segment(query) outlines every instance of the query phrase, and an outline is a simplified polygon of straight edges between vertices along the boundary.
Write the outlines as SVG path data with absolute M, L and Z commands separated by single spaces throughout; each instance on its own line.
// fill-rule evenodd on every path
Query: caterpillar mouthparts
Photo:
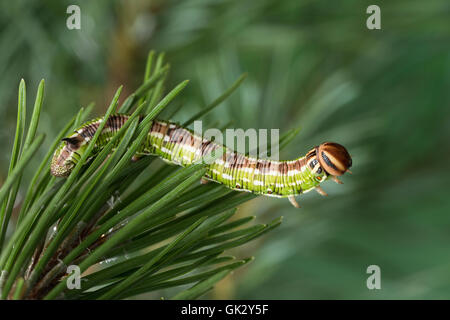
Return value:
M 207 172 L 201 182 L 205 183 L 210 180 L 224 185 L 230 189 L 274 197 L 287 197 L 293 206 L 299 208 L 294 196 L 314 190 L 323 196 L 327 195 L 319 184 L 330 178 L 337 183 L 342 184 L 338 177 L 349 171 L 352 164 L 352 159 L 345 147 L 337 143 L 331 142 L 325 142 L 310 150 L 305 156 L 289 161 L 278 161 L 249 157 L 228 149 L 216 160 L 207 166 Z M 153 122 L 147 138 L 138 149 L 136 157 L 147 155 L 155 155 L 170 163 L 183 166 L 188 166 L 208 154 L 224 147 L 216 143 L 198 136 L 190 130 L 182 127 L 175 123 L 157 120 Z M 51 174 L 58 177 L 67 177 L 80 159 L 98 128 L 103 118 L 97 118 L 82 125 L 69 136 L 64 139 L 56 150 L 51 162 Z M 92 154 L 98 154 L 130 117 L 125 114 L 116 114 L 109 117 L 98 139 Z

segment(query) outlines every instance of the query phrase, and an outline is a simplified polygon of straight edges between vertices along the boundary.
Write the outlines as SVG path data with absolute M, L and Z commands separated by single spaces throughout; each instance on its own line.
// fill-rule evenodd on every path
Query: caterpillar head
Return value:
M 59 177 L 67 177 L 75 165 L 78 158 L 78 151 L 82 146 L 83 138 L 77 135 L 62 139 L 61 143 L 54 153 L 51 163 L 50 171 L 52 175 Z
M 325 142 L 316 148 L 316 154 L 320 164 L 323 169 L 330 175 L 336 176 L 340 176 L 344 174 L 352 165 L 352 159 L 345 147 L 337 143 L 329 142 Z

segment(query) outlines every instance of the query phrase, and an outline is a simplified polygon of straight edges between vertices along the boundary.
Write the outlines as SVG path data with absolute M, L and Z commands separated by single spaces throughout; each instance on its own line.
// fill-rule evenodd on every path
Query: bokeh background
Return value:
M 450 299 L 450 149 L 450 2 L 443 0 L 418 1 L 358 1 L 258 0 L 106 1 L 17 0 L 0 2 L 0 183 L 5 178 L 14 135 L 18 84 L 22 77 L 27 81 L 28 101 L 33 101 L 39 79 L 46 78 L 46 90 L 40 131 L 53 137 L 81 106 L 96 102 L 95 116 L 105 111 L 115 89 L 124 83 L 126 93 L 133 91 L 143 78 L 146 58 L 150 49 L 164 51 L 171 66 L 168 88 L 185 79 L 192 80 L 178 101 L 184 105 L 174 120 L 185 120 L 217 97 L 243 72 L 248 72 L 248 78 L 235 94 L 207 117 L 208 123 L 217 127 L 231 121 L 234 128 L 280 128 L 281 132 L 301 125 L 301 133 L 281 154 L 282 158 L 295 158 L 326 139 L 346 145 L 353 157 L 353 175 L 343 176 L 344 186 L 328 182 L 323 186 L 330 196 L 325 198 L 311 192 L 299 198 L 302 209 L 294 209 L 287 200 L 259 198 L 242 206 L 239 213 L 256 215 L 259 222 L 284 215 L 282 226 L 233 255 L 242 256 L 255 255 L 255 261 L 219 283 L 207 298 L 219 299 Z M 381 30 L 368 30 L 366 8 L 373 3 L 381 7 Z M 68 30 L 66 9 L 72 3 L 81 7 L 81 30 Z M 377 264 L 381 269 L 381 290 L 368 290 L 366 267 Z

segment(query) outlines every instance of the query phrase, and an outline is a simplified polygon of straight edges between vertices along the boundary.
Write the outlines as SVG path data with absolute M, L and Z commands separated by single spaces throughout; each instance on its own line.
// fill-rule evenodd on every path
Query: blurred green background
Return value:
M 36 2 L 20 0 L 0 2 L 0 135 L 0 183 L 6 175 L 15 127 L 18 83 L 22 77 L 27 81 L 28 101 L 32 101 L 40 78 L 46 79 L 46 91 L 40 131 L 52 137 L 81 106 L 96 101 L 95 115 L 103 114 L 117 85 L 125 84 L 123 97 L 134 90 L 143 78 L 146 57 L 150 49 L 166 52 L 166 59 L 171 65 L 169 88 L 183 79 L 192 80 L 179 101 L 184 106 L 174 120 L 185 120 L 220 94 L 243 72 L 248 72 L 248 78 L 235 94 L 206 118 L 211 125 L 220 126 L 232 121 L 232 128 L 280 128 L 281 132 L 299 126 L 303 127 L 297 139 L 281 153 L 281 158 L 295 158 L 321 142 L 331 140 L 346 145 L 353 158 L 353 175 L 343 176 L 344 186 L 328 182 L 322 187 L 330 194 L 326 199 L 313 192 L 298 198 L 302 209 L 294 209 L 287 200 L 260 197 L 240 207 L 241 215 L 255 214 L 260 222 L 283 214 L 284 220 L 282 226 L 261 239 L 246 246 L 243 252 L 231 252 L 238 256 L 255 255 L 255 261 L 221 282 L 208 297 L 215 299 L 387 299 L 450 298 L 450 199 L 449 195 L 450 79 L 450 3 L 444 0 L 418 1 L 345 1 L 269 0 L 247 1 L 237 0 L 129 1 L 73 1 L 47 0 Z M 381 30 L 368 30 L 366 8 L 373 3 L 381 7 Z M 66 9 L 72 3 L 81 7 L 81 30 L 68 30 Z M 366 285 L 368 265 L 378 265 L 381 269 L 381 290 L 368 290 Z

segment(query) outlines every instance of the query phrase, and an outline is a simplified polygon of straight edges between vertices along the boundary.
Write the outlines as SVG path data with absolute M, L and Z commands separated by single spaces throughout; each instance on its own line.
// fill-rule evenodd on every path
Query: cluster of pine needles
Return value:
M 170 112 L 166 108 L 184 89 L 189 81 L 183 81 L 164 96 L 164 88 L 169 68 L 162 54 L 156 55 L 153 51 L 149 53 L 143 84 L 119 106 L 120 87 L 115 94 L 96 133 L 83 156 L 66 179 L 50 176 L 50 160 L 61 139 L 90 118 L 93 105 L 83 108 L 67 123 L 54 140 L 32 177 L 24 179 L 24 171 L 43 143 L 45 134 L 38 134 L 38 125 L 43 103 L 44 81 L 39 84 L 30 123 L 26 125 L 26 92 L 24 80 L 19 84 L 17 126 L 8 175 L 0 190 L 0 291 L 2 299 L 122 299 L 168 288 L 176 288 L 172 299 L 193 299 L 201 296 L 232 271 L 248 263 L 252 258 L 237 259 L 223 252 L 241 246 L 278 226 L 281 222 L 281 217 L 267 224 L 249 224 L 254 216 L 234 217 L 237 206 L 255 197 L 253 194 L 236 192 L 214 183 L 203 185 L 199 183 L 206 170 L 202 162 L 185 168 L 163 164 L 154 157 L 149 156 L 133 162 L 131 159 L 147 134 L 153 120 L 165 109 L 168 118 L 174 117 L 178 108 Z M 88 161 L 94 145 L 109 116 L 115 113 L 129 113 L 133 113 L 126 123 L 93 160 Z M 224 101 L 244 81 L 245 73 L 227 91 L 183 124 L 188 126 Z M 71 288 L 68 284 L 70 266 L 76 266 L 82 274 L 80 287 Z M 281 138 L 280 145 L 288 143 L 296 134 L 294 130 L 288 132 Z M 29 180 L 20 201 L 16 201 L 22 189 L 21 180 Z

